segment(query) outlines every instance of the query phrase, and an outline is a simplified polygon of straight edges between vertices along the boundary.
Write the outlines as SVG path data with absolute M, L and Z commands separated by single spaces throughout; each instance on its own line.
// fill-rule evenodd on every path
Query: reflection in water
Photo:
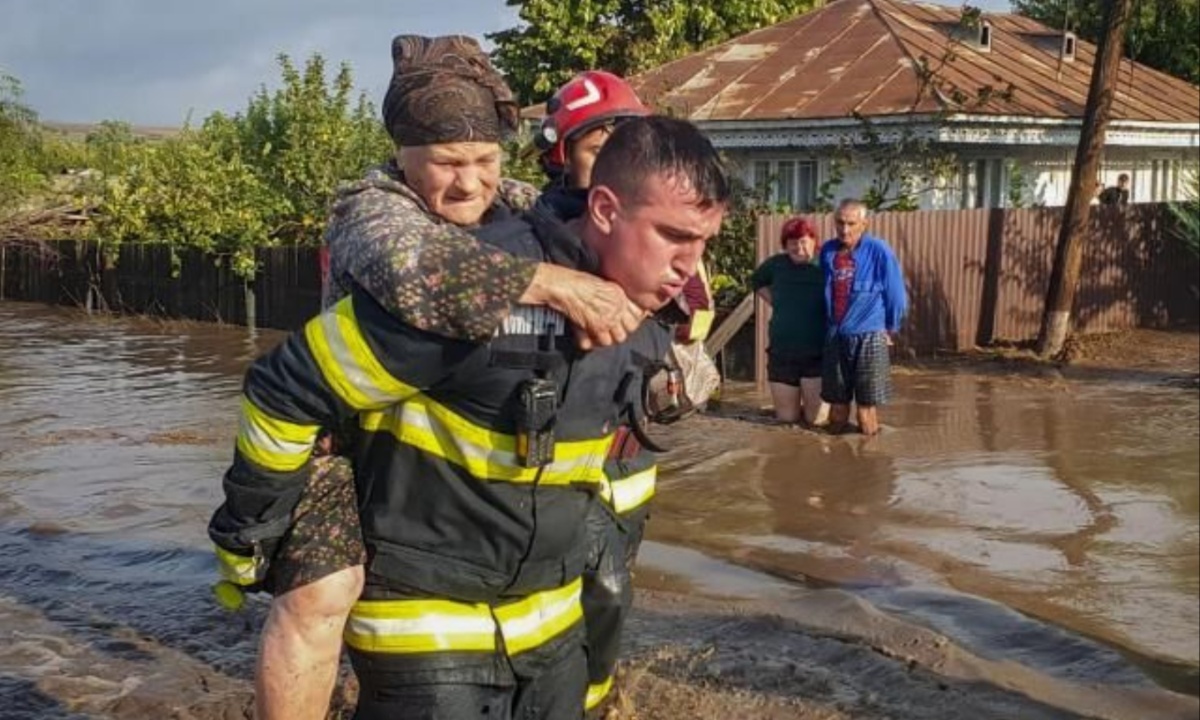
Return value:
M 900 396 L 889 414 L 894 426 L 879 439 L 838 438 L 713 418 L 700 419 L 677 431 L 650 536 L 672 543 L 684 543 L 782 577 L 868 588 L 872 597 L 920 598 L 929 622 L 931 607 L 954 614 L 938 626 L 988 625 L 984 606 L 959 601 L 929 602 L 927 591 L 899 590 L 947 586 L 998 600 L 1006 605 L 1122 647 L 1135 656 L 1188 664 L 1172 676 L 1173 686 L 1194 686 L 1200 628 L 1197 485 L 1200 474 L 1200 406 L 1194 393 L 1147 384 L 1087 384 L 930 373 L 897 377 Z M 1054 644 L 1030 642 L 1012 654 L 1032 653 L 1070 675 L 1093 672 L 1069 650 L 1052 659 Z M 987 645 L 1002 635 L 961 633 Z M 889 605 L 901 609 L 912 603 L 899 599 Z
M 673 450 L 663 461 L 662 481 L 644 564 L 692 577 L 691 588 L 716 594 L 782 593 L 791 586 L 833 584 L 853 588 L 874 602 L 951 634 L 984 655 L 1014 659 L 1078 678 L 1132 684 L 1141 677 L 1112 653 L 1081 637 L 1028 618 L 1040 618 L 1141 655 L 1186 663 L 1194 678 L 1200 628 L 1200 532 L 1200 405 L 1194 392 L 1145 384 L 1047 382 L 947 373 L 897 376 L 898 399 L 887 415 L 894 425 L 879 438 L 834 437 L 716 417 L 692 418 L 665 431 Z M 199 324 L 164 324 L 128 319 L 92 319 L 64 310 L 0 303 L 0 573 L 8 599 L 45 609 L 59 623 L 72 609 L 186 646 L 189 635 L 166 629 L 173 595 L 186 599 L 182 628 L 215 627 L 230 621 L 210 614 L 199 598 L 212 573 L 204 527 L 220 493 L 219 478 L 229 460 L 240 380 L 245 364 L 281 336 Z M 232 642 L 240 626 L 199 651 L 213 666 L 244 667 L 247 641 Z M 767 575 L 746 576 L 706 561 L 696 551 Z M 0 649 L 0 675 L 11 659 Z
M 252 342 L 243 329 L 193 323 L 161 323 L 120 319 L 87 319 L 69 310 L 0 303 L 0 521 L 40 522 L 87 532 L 162 530 L 174 539 L 204 540 L 204 523 L 219 490 L 218 479 L 229 461 L 237 394 L 245 364 L 279 338 L 278 334 Z

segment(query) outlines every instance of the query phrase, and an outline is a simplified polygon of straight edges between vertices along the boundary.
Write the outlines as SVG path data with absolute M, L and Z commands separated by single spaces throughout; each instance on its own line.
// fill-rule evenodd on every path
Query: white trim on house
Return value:
M 985 116 L 960 114 L 941 119 L 927 114 L 870 118 L 870 122 L 883 142 L 898 142 L 906 133 L 915 138 L 956 145 L 1058 146 L 1075 147 L 1078 143 L 1081 120 L 1010 116 Z M 744 121 L 702 121 L 696 122 L 710 137 L 716 147 L 723 149 L 836 147 L 856 137 L 861 127 L 860 121 L 852 117 L 816 120 Z M 1162 123 L 1117 120 L 1109 124 L 1104 145 L 1112 147 L 1166 148 L 1200 148 L 1200 123 Z

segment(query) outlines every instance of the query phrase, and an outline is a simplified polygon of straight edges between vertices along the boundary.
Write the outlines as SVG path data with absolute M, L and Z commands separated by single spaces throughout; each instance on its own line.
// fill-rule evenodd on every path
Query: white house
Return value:
M 840 173 L 843 181 L 826 189 L 826 197 L 862 196 L 879 174 L 866 149 L 896 144 L 901 137 L 922 138 L 954 157 L 953 169 L 926 183 L 918 202 L 924 210 L 1009 206 L 1018 195 L 1020 204 L 1064 205 L 1095 54 L 1093 45 L 1015 14 L 986 14 L 964 23 L 961 9 L 891 0 L 836 0 L 816 10 L 674 61 L 631 79 L 645 100 L 658 108 L 693 120 L 740 165 L 746 181 L 769 185 L 773 199 L 803 210 L 814 206 L 823 183 Z M 1182 173 L 1200 165 L 1200 88 L 1126 59 L 1121 64 L 1100 179 L 1110 186 L 1121 172 L 1131 174 L 1133 203 L 1180 199 Z M 874 145 L 863 141 L 864 117 L 878 133 Z M 911 158 L 912 174 L 918 175 L 919 158 Z

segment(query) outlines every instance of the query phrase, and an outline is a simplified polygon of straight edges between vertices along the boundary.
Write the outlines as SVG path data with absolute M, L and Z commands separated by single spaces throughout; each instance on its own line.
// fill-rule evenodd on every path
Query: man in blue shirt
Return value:
M 905 284 L 899 264 L 890 247 L 883 240 L 867 235 L 867 207 L 860 201 L 847 199 L 841 202 L 835 216 L 836 238 L 826 242 L 822 248 L 820 262 L 825 279 L 829 331 L 823 361 L 822 398 L 830 404 L 830 429 L 835 432 L 843 431 L 848 424 L 850 403 L 855 401 L 860 432 L 868 436 L 879 432 L 878 406 L 887 403 L 891 393 L 889 350 L 892 336 L 898 331 L 907 306 Z

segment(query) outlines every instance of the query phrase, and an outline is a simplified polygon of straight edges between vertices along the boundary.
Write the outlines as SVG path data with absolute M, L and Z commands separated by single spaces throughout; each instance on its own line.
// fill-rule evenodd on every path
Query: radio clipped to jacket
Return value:
M 553 462 L 555 441 L 554 427 L 558 409 L 558 388 L 555 380 L 536 378 L 523 382 L 519 388 L 519 403 L 517 417 L 517 445 L 516 452 L 518 461 L 523 467 L 534 468 L 546 466 Z

